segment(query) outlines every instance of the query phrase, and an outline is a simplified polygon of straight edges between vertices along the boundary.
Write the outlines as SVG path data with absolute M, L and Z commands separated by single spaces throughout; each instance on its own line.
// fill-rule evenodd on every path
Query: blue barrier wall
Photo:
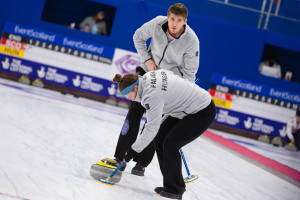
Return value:
M 258 72 L 258 67 L 266 44 L 298 52 L 300 52 L 300 39 L 296 37 L 292 37 L 275 32 L 258 29 L 252 26 L 227 21 L 208 16 L 209 8 L 213 12 L 226 12 L 226 10 L 219 10 L 207 1 L 202 1 L 192 4 L 186 1 L 186 7 L 193 6 L 190 11 L 188 19 L 188 23 L 198 35 L 200 42 L 200 67 L 197 75 L 201 80 L 200 85 L 206 89 L 208 89 L 212 73 L 216 72 L 280 88 L 300 93 L 300 84 L 295 82 L 289 82 L 282 79 L 276 79 L 263 76 Z M 26 25 L 43 29 L 57 33 L 67 35 L 88 41 L 132 51 L 136 51 L 133 44 L 132 37 L 136 29 L 146 22 L 158 15 L 166 15 L 168 7 L 166 5 L 156 4 L 150 1 L 128 0 L 94 0 L 92 1 L 116 7 L 116 11 L 109 36 L 100 36 L 69 29 L 63 26 L 41 20 L 44 7 L 45 0 L 11 0 L 11 1 L 0 1 L 0 30 L 2 31 L 5 21 L 10 21 Z M 207 10 L 205 14 L 197 13 L 197 6 L 199 6 L 199 10 Z M 294 69 L 300 74 L 299 67 Z M 172 4 L 173 0 L 167 2 Z M 232 17 L 236 17 L 231 13 Z M 185 1 L 180 2 L 185 3 Z

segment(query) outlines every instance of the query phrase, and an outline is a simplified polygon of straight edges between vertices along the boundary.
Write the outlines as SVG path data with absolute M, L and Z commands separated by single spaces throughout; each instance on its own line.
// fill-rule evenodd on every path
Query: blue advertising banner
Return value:
M 77 39 L 62 35 L 39 29 L 23 25 L 17 24 L 10 22 L 5 22 L 5 25 L 3 31 L 4 32 L 10 33 L 22 36 L 28 38 L 53 44 L 77 50 L 82 51 L 107 58 L 112 59 L 114 54 L 115 48 L 89 42 Z
M 299 94 L 281 89 L 272 87 L 265 85 L 257 83 L 252 82 L 238 78 L 233 77 L 216 73 L 213 73 L 211 80 L 211 82 L 217 84 L 227 86 L 231 88 L 232 88 L 249 92 L 281 100 L 293 103 L 300 104 L 300 94 Z
M 2 71 L 20 76 L 25 75 L 32 79 L 40 79 L 41 81 L 74 89 L 95 94 L 106 97 L 114 97 L 120 100 L 124 100 L 124 98 L 120 95 L 116 84 L 110 81 L 90 76 L 84 74 L 78 73 L 47 65 L 26 60 L 20 58 L 14 57 L 0 53 L 0 60 L 1 64 L 0 67 L 0 71 Z
M 269 136 L 272 137 L 276 137 L 280 135 L 280 132 L 285 130 L 285 128 L 286 124 L 270 120 L 255 116 L 230 110 L 218 107 L 216 107 L 217 113 L 217 115 L 214 121 L 214 123 L 215 123 L 235 128 L 241 129 L 247 131 Z

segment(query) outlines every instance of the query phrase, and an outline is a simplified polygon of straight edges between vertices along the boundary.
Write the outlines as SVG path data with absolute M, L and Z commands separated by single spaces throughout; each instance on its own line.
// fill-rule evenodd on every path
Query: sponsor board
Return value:
M 136 67 L 140 65 L 140 60 L 137 53 L 89 42 L 37 28 L 10 22 L 5 22 L 2 34 L 0 48 L 0 57 L 1 59 L 0 70 L 17 75 L 25 75 L 32 79 L 38 78 L 45 82 L 64 86 L 73 89 L 97 94 L 108 97 L 114 97 L 118 99 L 129 101 L 127 98 L 121 95 L 117 88 L 117 84 L 113 83 L 112 80 L 115 74 L 123 74 L 131 73 L 136 71 Z M 83 65 L 88 68 L 82 68 Z
M 49 50 L 55 52 L 61 53 L 61 55 L 69 55 L 82 58 L 83 59 L 91 60 L 94 61 L 109 65 L 111 65 L 112 61 L 112 59 L 108 58 L 98 55 L 90 53 L 91 52 L 80 51 L 76 49 L 69 48 L 55 44 L 33 39 L 23 37 L 9 33 L 3 32 L 2 34 L 1 43 L 7 47 L 10 47 L 16 49 L 22 48 L 24 51 L 26 46 L 40 48 L 40 51 Z M 40 56 L 43 56 L 43 53 L 41 53 Z M 29 47 L 28 50 L 30 49 Z
M 14 23 L 6 21 L 3 30 L 4 34 L 13 34 L 9 36 L 17 39 L 18 40 L 23 37 L 27 39 L 28 42 L 37 45 L 36 43 L 38 42 L 42 44 L 56 46 L 61 49 L 63 47 L 69 49 L 77 50 L 79 52 L 84 52 L 92 55 L 96 55 L 101 58 L 101 62 L 107 63 L 111 63 L 114 54 L 115 48 L 98 44 L 92 43 L 82 40 L 62 35 L 54 33 L 44 30 L 24 25 Z
M 214 122 L 215 123 L 225 125 L 225 126 L 237 128 L 246 131 L 269 135 L 273 137 L 279 136 L 280 132 L 284 132 L 286 124 L 291 117 L 295 115 L 295 111 L 299 106 L 300 95 L 292 92 L 264 85 L 237 78 L 216 73 L 214 73 L 212 77 L 209 92 L 217 107 L 218 115 Z
M 273 137 L 279 136 L 281 131 L 285 130 L 286 124 L 279 122 L 274 121 L 251 115 L 234 111 L 227 109 L 216 107 L 217 111 L 217 115 L 214 121 L 214 123 L 223 125 L 239 129 L 256 133 Z
M 213 73 L 213 75 L 211 79 L 211 82 L 215 84 L 220 85 L 238 90 L 239 90 L 268 97 L 292 103 L 299 104 L 300 104 L 300 94 L 293 92 L 261 84 L 252 82 L 242 79 L 229 76 L 216 73 Z
M 69 88 L 91 93 L 106 97 L 115 97 L 116 99 L 129 101 L 128 99 L 120 95 L 117 89 L 117 85 L 110 81 L 91 76 L 86 75 L 81 73 L 78 73 L 47 65 L 40 63 L 34 62 L 0 53 L 0 71 L 6 72 L 21 76 L 24 75 L 28 76 L 31 79 L 39 79 L 44 82 L 66 87 Z
M 214 97 L 216 96 L 215 93 L 212 92 L 213 90 L 227 94 L 226 95 L 227 101 L 229 99 L 227 96 L 228 94 L 232 99 L 233 100 L 235 98 L 242 97 L 244 98 L 252 101 L 253 99 L 253 103 L 262 102 L 262 103 L 266 103 L 269 105 L 274 105 L 279 106 L 283 108 L 287 108 L 292 110 L 296 110 L 298 108 L 298 104 L 289 102 L 287 101 L 281 100 L 274 98 L 269 97 L 245 91 L 235 89 L 224 86 L 213 84 L 215 83 L 211 83 L 210 85 L 210 89 L 209 90 L 211 95 Z M 217 95 L 217 98 L 223 98 L 224 100 L 224 95 L 220 94 L 221 95 Z
M 116 74 L 121 74 L 122 76 L 128 73 L 132 73 L 136 72 L 136 67 L 140 66 L 141 63 L 139 55 L 136 53 L 120 49 L 116 48 L 115 52 L 112 66 L 110 76 L 111 81 L 115 75 Z

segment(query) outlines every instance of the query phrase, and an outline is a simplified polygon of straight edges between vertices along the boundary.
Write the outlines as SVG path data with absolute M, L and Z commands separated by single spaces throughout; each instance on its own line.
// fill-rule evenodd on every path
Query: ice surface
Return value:
M 62 94 L 44 89 L 37 88 L 6 80 L 0 78 L 0 199 L 57 200 L 65 199 L 70 200 L 97 200 L 101 199 L 108 200 L 145 200 L 166 199 L 154 193 L 154 188 L 162 185 L 162 178 L 156 156 L 145 172 L 145 177 L 139 177 L 129 174 L 135 163 L 130 162 L 122 176 L 122 180 L 115 186 L 111 187 L 102 184 L 93 179 L 89 175 L 90 166 L 105 157 L 112 157 L 120 130 L 128 110 L 93 101 Z M 201 136 L 201 137 L 183 148 L 184 152 L 191 174 L 197 174 L 199 179 L 187 185 L 187 190 L 182 199 L 188 200 L 209 200 L 214 199 L 227 200 L 256 200 L 260 199 L 267 200 L 299 200 L 300 192 L 299 188 L 244 160 Z M 183 165 L 183 176 L 187 175 Z

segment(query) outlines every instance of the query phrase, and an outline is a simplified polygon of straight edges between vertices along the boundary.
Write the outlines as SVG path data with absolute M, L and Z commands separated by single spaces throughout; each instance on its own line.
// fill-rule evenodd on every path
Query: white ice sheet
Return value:
M 98 182 L 89 176 L 90 165 L 105 157 L 113 157 L 114 150 L 127 110 L 88 100 L 71 96 L 64 96 L 57 92 L 37 88 L 2 79 L 0 81 L 0 199 L 59 200 L 65 199 L 112 200 L 146 200 L 165 199 L 154 193 L 153 189 L 158 186 L 162 186 L 162 179 L 156 156 L 146 170 L 145 177 L 137 177 L 129 174 L 135 163 L 130 162 L 123 175 L 122 180 L 115 187 L 109 187 Z M 199 176 L 198 180 L 187 185 L 187 190 L 182 199 L 188 200 L 208 200 L 212 199 L 245 200 L 298 200 L 300 195 L 299 188 L 281 179 L 227 151 L 211 142 L 200 138 L 183 148 L 191 173 Z M 182 173 L 186 176 L 185 168 Z

